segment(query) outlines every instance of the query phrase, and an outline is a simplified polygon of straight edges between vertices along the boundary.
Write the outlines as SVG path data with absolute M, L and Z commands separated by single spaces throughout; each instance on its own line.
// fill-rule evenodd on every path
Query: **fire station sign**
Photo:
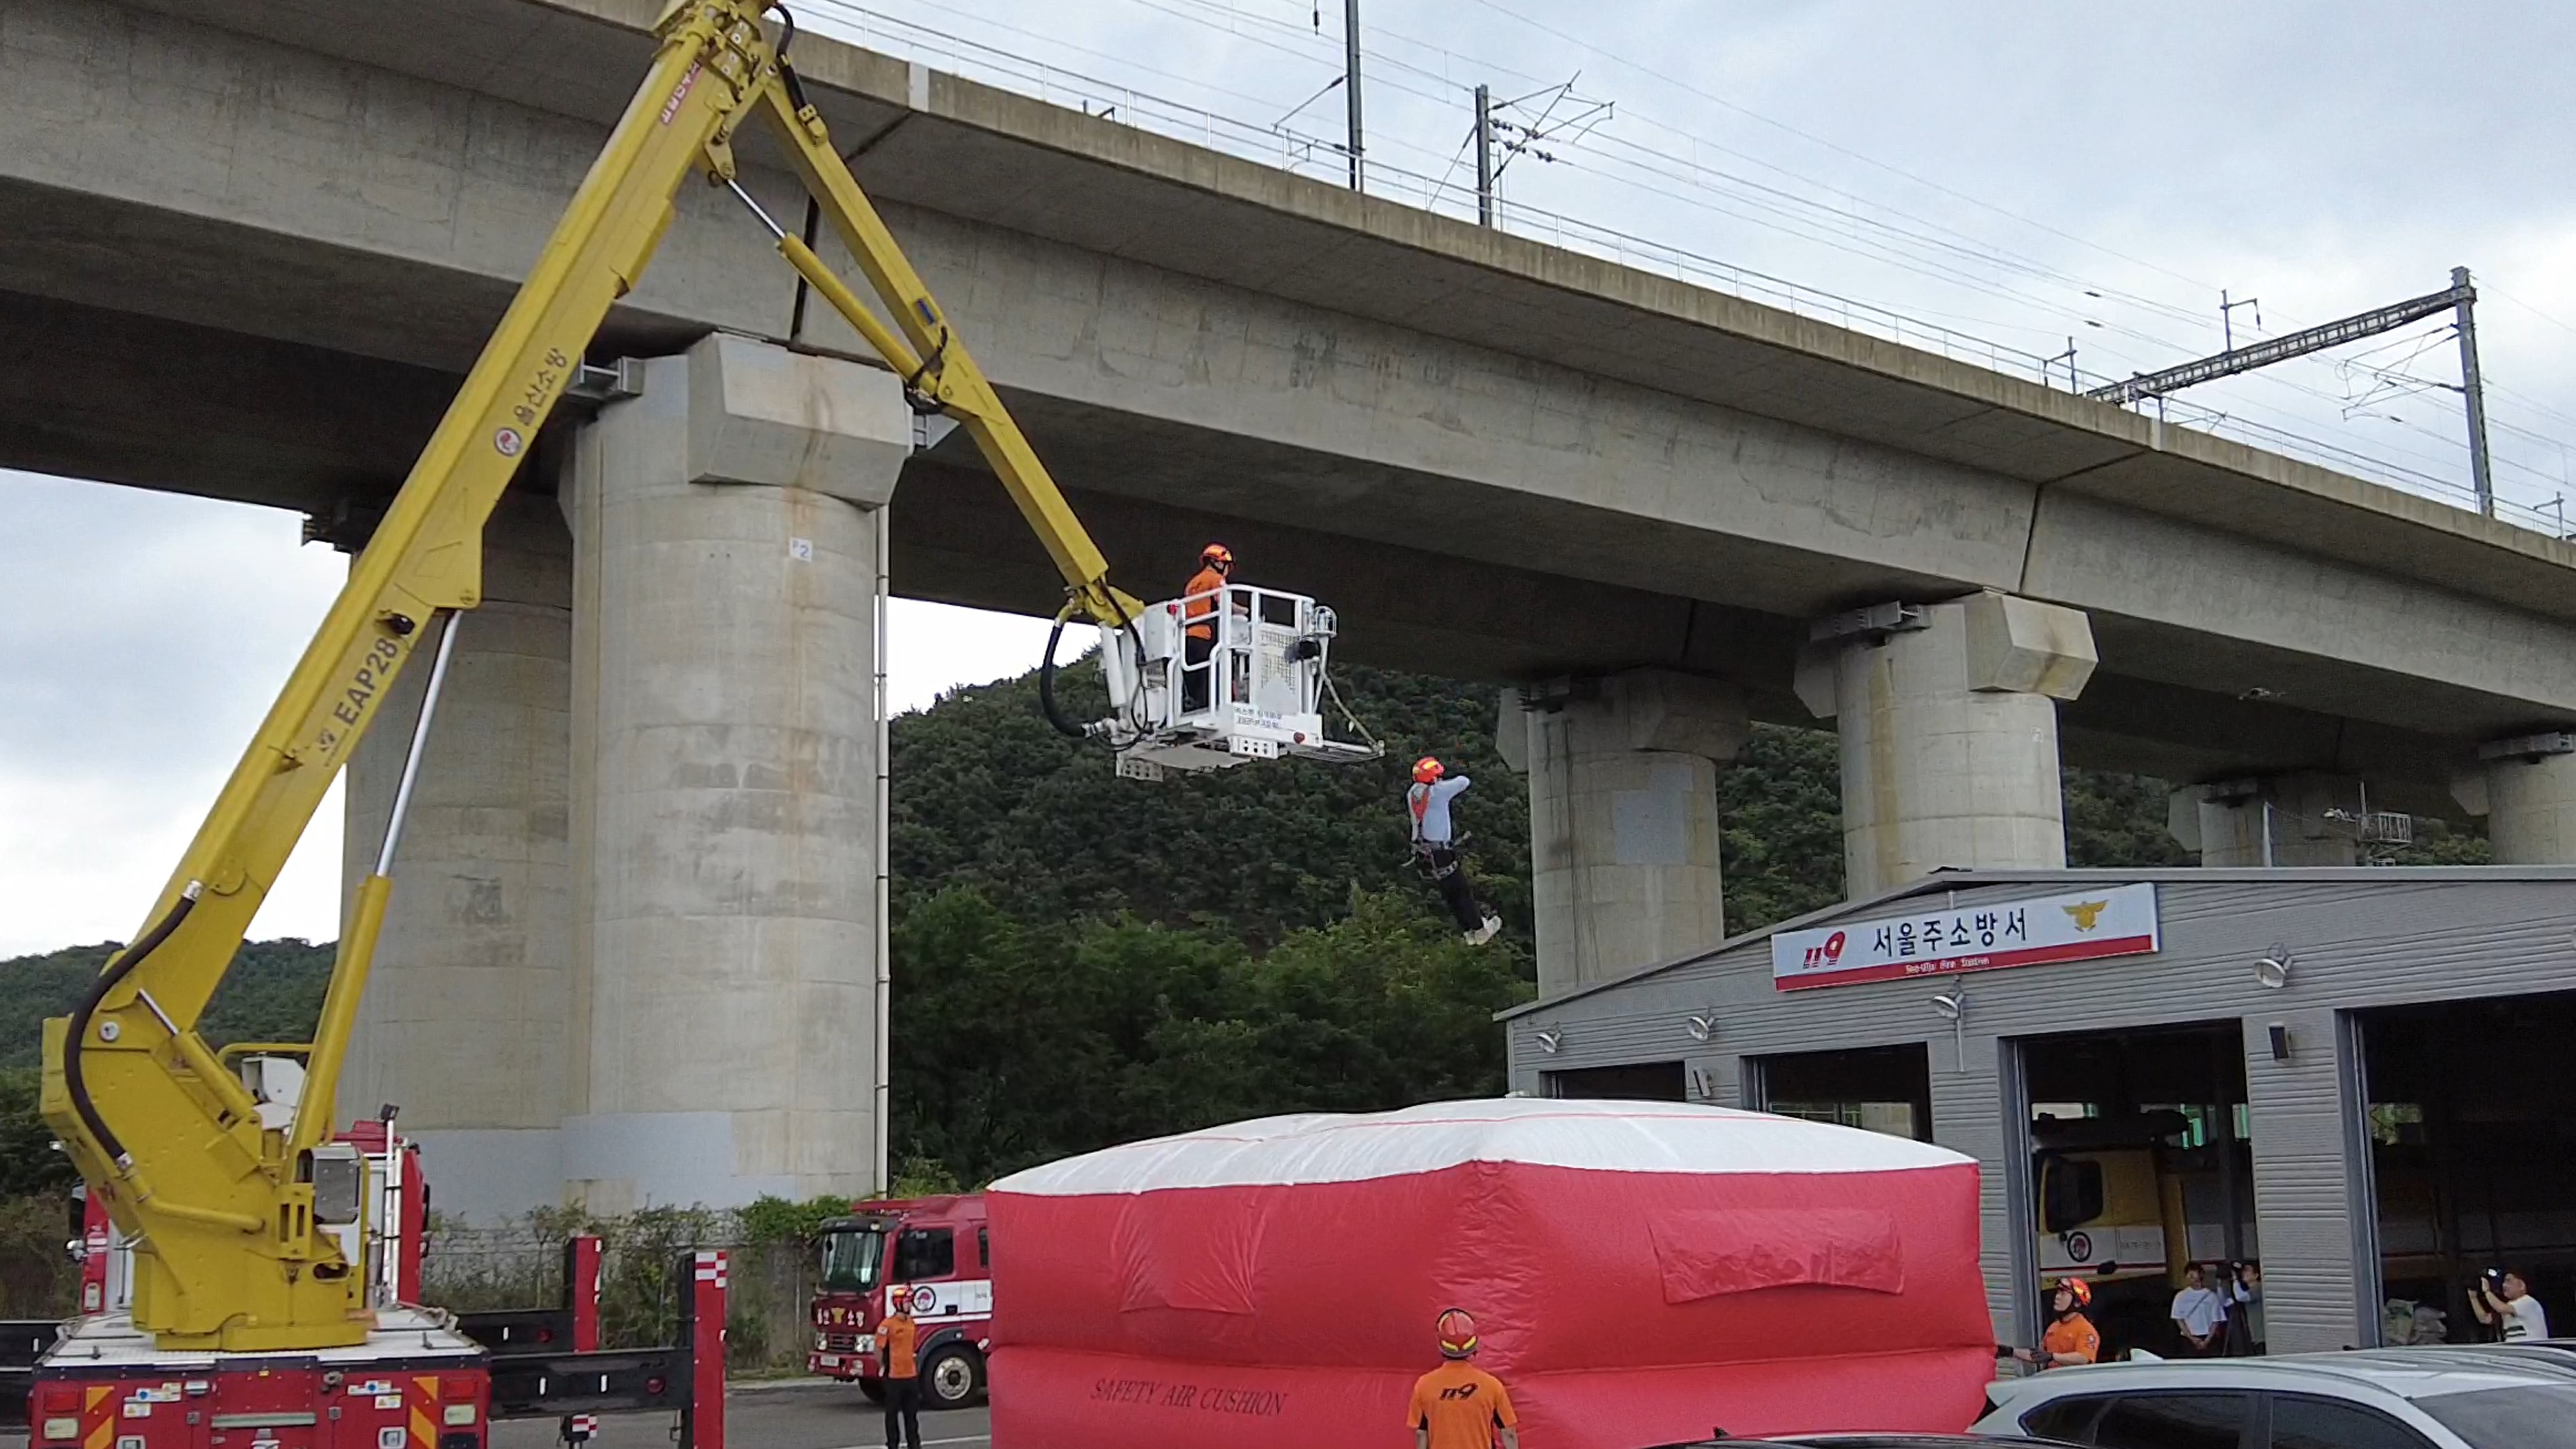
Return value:
M 1789 990 L 2151 953 L 2160 948 L 2159 923 L 2154 885 L 2144 883 L 2016 901 L 1991 903 L 1777 934 L 1771 939 L 1776 989 Z

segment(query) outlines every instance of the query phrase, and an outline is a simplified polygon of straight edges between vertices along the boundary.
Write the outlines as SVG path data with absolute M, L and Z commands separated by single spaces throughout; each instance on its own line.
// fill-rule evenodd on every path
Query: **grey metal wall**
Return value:
M 2163 946 L 2155 955 L 1786 992 L 1773 988 L 1767 932 L 1618 983 L 1522 1008 L 1508 1017 L 1512 1088 L 1543 1095 L 1545 1072 L 1642 1061 L 1683 1060 L 1694 1098 L 1732 1106 L 1744 1100 L 1747 1057 L 1918 1042 L 1929 1044 L 1935 1141 L 1979 1159 L 1984 1174 L 1984 1269 L 1999 1338 L 2025 1340 L 2037 1316 L 2028 1232 L 2013 1229 L 2028 1167 L 2011 1059 L 2018 1038 L 2205 1021 L 2242 1023 L 2270 1346 L 2280 1352 L 2374 1342 L 2377 1320 L 2356 1041 L 2344 1013 L 2407 1003 L 2576 989 L 2576 869 L 2557 868 L 1969 873 L 1787 924 L 1799 927 L 1893 915 L 1892 902 L 1974 905 L 2145 880 L 2157 884 Z M 1963 1052 L 1930 996 L 1960 986 L 1968 993 Z M 2256 981 L 2256 960 L 2287 952 L 2290 984 L 2275 991 Z M 2290 1031 L 2290 1058 L 2275 1062 L 2268 1041 L 2274 1022 Z M 1704 1042 L 1691 1035 L 1690 1016 L 1714 1019 Z

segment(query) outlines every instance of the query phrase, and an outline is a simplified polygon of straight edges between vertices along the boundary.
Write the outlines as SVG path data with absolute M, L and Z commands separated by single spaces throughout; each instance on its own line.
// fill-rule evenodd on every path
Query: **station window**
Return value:
M 1780 1115 L 1859 1128 L 1919 1140 L 1931 1140 L 1929 1052 L 1920 1042 L 1900 1046 L 1769 1056 L 1756 1059 L 1764 1109 Z
M 1557 1071 L 1544 1074 L 1549 1096 L 1562 1099 L 1687 1101 L 1685 1069 L 1681 1061 L 1664 1061 Z

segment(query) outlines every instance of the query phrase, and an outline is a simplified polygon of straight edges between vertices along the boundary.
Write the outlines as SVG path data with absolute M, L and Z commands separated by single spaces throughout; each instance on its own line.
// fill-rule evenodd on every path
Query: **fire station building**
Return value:
M 2092 1281 L 2107 1347 L 2173 1351 L 2167 1311 L 2186 1262 L 2260 1265 L 2265 1342 L 2272 1353 L 2471 1336 L 2466 1284 L 2489 1266 L 2516 1269 L 2559 1322 L 2576 1322 L 2576 867 L 2075 870 L 1947 872 L 1727 942 L 1715 950 L 1507 1012 L 1511 1089 L 1528 1095 L 1684 1100 L 1753 1108 L 1919 1137 L 1976 1157 L 1984 1170 L 1983 1264 L 1999 1340 L 2036 1342 L 2043 1280 L 2071 1272 Z

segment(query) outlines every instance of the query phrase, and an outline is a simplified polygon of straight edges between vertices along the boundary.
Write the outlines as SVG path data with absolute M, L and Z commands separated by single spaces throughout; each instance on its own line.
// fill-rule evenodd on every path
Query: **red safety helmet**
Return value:
M 1210 543 L 1202 550 L 1201 561 L 1203 565 L 1225 568 L 1230 568 L 1234 560 L 1230 549 L 1219 543 Z
M 1441 1313 L 1436 1321 L 1442 1356 L 1453 1359 L 1463 1359 L 1473 1356 L 1478 1350 L 1477 1330 L 1472 1316 L 1464 1310 L 1453 1308 Z
M 1417 783 L 1428 784 L 1438 781 L 1445 773 L 1445 768 L 1436 757 L 1426 756 L 1418 760 L 1413 767 L 1413 778 Z
M 2093 1296 L 2089 1284 L 2080 1279 L 2069 1277 L 2061 1277 L 2054 1286 L 2054 1290 L 2062 1290 L 2069 1293 L 2074 1307 L 2078 1309 L 2089 1307 Z

